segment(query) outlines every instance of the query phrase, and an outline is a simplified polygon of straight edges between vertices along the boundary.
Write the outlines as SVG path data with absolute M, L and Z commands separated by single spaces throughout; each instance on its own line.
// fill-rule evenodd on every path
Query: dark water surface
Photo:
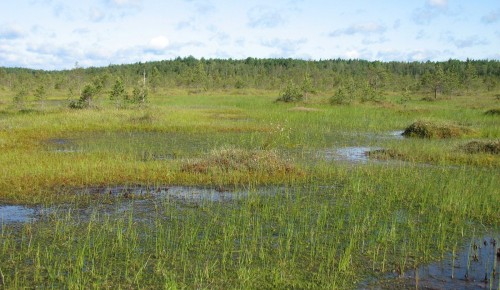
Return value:
M 433 263 L 421 266 L 416 269 L 407 271 L 399 276 L 394 275 L 369 283 L 363 283 L 360 289 L 444 289 L 448 290 L 459 289 L 500 289 L 500 258 L 497 253 L 500 249 L 500 233 L 494 234 L 472 239 L 465 245 L 459 248 L 453 253 L 448 253 L 443 260 Z

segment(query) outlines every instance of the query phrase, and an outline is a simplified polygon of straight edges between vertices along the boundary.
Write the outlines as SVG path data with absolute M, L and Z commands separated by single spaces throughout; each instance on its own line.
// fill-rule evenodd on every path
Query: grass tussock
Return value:
M 469 135 L 473 135 L 475 132 L 473 129 L 455 124 L 451 123 L 444 122 L 440 122 L 424 121 L 420 120 L 415 122 L 405 129 L 402 135 L 406 137 L 413 137 L 433 139 L 440 139 L 461 137 Z
M 289 173 L 298 172 L 298 170 L 291 162 L 280 157 L 275 151 L 263 150 L 247 150 L 232 148 L 223 148 L 221 149 L 213 150 L 204 158 L 200 160 L 188 161 L 181 166 L 181 171 L 194 173 L 221 172 L 237 171 L 244 172 L 265 172 L 270 174 L 277 173 Z
M 389 160 L 393 159 L 398 160 L 407 160 L 408 158 L 406 155 L 396 150 L 392 149 L 377 149 L 379 150 L 374 150 L 366 152 L 366 155 L 371 158 L 382 160 Z
M 490 141 L 482 141 L 476 140 L 467 143 L 461 146 L 461 149 L 467 153 L 471 154 L 480 153 L 496 154 L 496 155 L 500 154 L 500 140 Z
M 487 111 L 484 113 L 485 115 L 494 116 L 499 116 L 500 114 L 500 108 L 494 108 L 496 109 L 491 109 Z

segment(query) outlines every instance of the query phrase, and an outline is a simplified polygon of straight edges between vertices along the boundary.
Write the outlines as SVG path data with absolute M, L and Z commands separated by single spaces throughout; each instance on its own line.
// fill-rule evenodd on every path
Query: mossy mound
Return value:
M 491 109 L 487 111 L 484 113 L 485 115 L 496 116 L 500 115 L 500 108 L 495 108 L 497 109 Z
M 442 123 L 427 121 L 417 121 L 405 129 L 402 135 L 406 137 L 431 138 L 436 139 L 440 139 L 460 137 L 468 135 L 472 135 L 476 132 L 470 128 L 450 123 Z
M 224 148 L 222 149 L 214 150 L 203 159 L 192 161 L 188 161 L 181 166 L 181 171 L 194 173 L 221 172 L 237 171 L 244 172 L 265 172 L 269 174 L 278 173 L 287 173 L 298 172 L 294 165 L 290 162 L 281 158 L 275 151 L 257 150 L 248 150 L 229 148 Z
M 465 144 L 461 146 L 461 149 L 467 153 L 471 154 L 480 153 L 496 154 L 500 154 L 500 140 L 490 141 L 481 141 L 475 140 L 477 141 L 472 141 Z

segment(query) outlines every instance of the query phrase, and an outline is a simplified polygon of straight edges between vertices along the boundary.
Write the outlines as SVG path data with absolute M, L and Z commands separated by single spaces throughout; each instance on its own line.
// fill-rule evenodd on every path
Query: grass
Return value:
M 354 104 L 347 106 L 328 106 L 327 97 L 315 96 L 301 105 L 274 103 L 277 93 L 251 92 L 237 96 L 224 92 L 196 96 L 176 91 L 151 96 L 151 103 L 142 107 L 117 108 L 101 99 L 98 110 L 73 110 L 49 102 L 42 108 L 29 104 L 31 111 L 12 108 L 6 98 L 0 104 L 0 199 L 5 203 L 24 204 L 46 209 L 46 213 L 31 223 L 2 225 L 0 232 L 0 285 L 5 288 L 53 287 L 58 288 L 239 288 L 252 289 L 275 288 L 309 288 L 334 289 L 357 288 L 371 277 L 382 277 L 394 271 L 402 272 L 439 259 L 473 236 L 500 228 L 499 155 L 481 152 L 473 155 L 458 149 L 465 144 L 485 144 L 500 137 L 498 122 L 484 112 L 496 102 L 486 96 L 472 100 L 466 97 L 425 102 L 418 99 L 400 102 L 398 96 L 388 97 L 383 104 Z M 160 198 L 133 200 L 104 196 L 77 194 L 77 189 L 126 185 L 159 186 L 180 185 L 232 189 L 246 193 L 240 198 L 218 202 Z M 397 138 L 388 132 L 402 130 L 416 119 L 447 120 L 447 124 L 463 124 L 475 130 L 455 138 Z M 381 148 L 378 152 L 388 159 L 404 159 L 406 163 L 343 164 L 327 159 L 323 153 L 354 146 Z

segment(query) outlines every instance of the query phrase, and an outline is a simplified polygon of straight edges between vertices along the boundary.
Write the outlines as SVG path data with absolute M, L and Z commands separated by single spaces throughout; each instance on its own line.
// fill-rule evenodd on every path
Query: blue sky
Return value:
M 216 0 L 0 0 L 0 66 L 45 69 L 62 69 L 73 68 L 76 62 L 83 67 L 162 60 L 192 55 L 197 58 L 226 58 L 241 59 L 249 57 L 266 58 L 270 57 L 312 59 L 351 58 L 387 61 L 438 61 L 452 59 L 500 59 L 500 0 L 389 0 L 385 1 L 363 0 L 338 1 L 316 0 L 256 0 L 240 1 Z

